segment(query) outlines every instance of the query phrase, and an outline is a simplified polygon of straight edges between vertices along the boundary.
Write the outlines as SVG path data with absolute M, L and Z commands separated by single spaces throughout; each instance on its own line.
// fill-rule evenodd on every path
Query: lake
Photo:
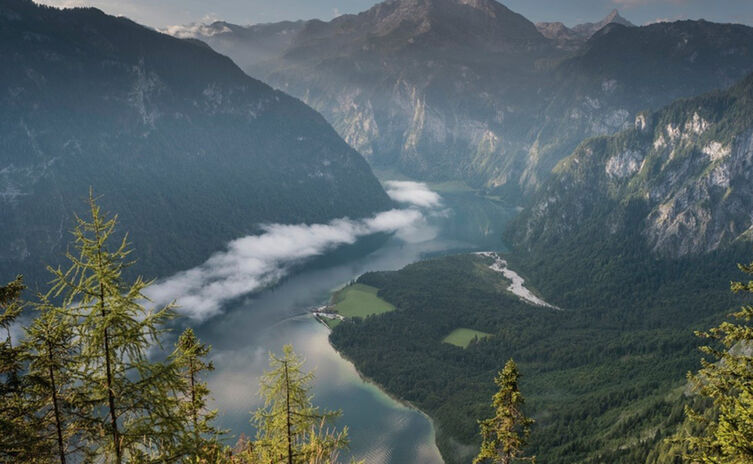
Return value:
M 191 324 L 203 341 L 213 347 L 212 357 L 216 370 L 210 375 L 209 382 L 219 414 L 218 424 L 231 431 L 232 441 L 241 433 L 253 437 L 254 431 L 249 421 L 251 411 L 261 404 L 257 393 L 259 379 L 268 365 L 268 352 L 279 352 L 284 344 L 292 344 L 296 352 L 306 359 L 306 368 L 315 370 L 314 402 L 322 408 L 343 410 L 338 426 L 348 425 L 351 443 L 350 452 L 345 454 L 375 464 L 406 463 L 429 464 L 443 463 L 434 442 L 434 432 L 430 421 L 425 415 L 394 400 L 372 384 L 361 379 L 353 365 L 338 354 L 328 343 L 328 329 L 314 320 L 308 311 L 313 307 L 327 302 L 331 292 L 368 271 L 399 269 L 422 258 L 457 252 L 504 248 L 501 239 L 501 228 L 515 214 L 515 210 L 495 200 L 470 192 L 446 193 L 442 194 L 442 210 L 428 218 L 429 233 L 419 234 L 423 239 L 407 241 L 396 236 L 387 239 L 374 251 L 349 254 L 335 264 L 322 264 L 306 267 L 269 289 L 227 304 L 222 313 L 200 324 Z

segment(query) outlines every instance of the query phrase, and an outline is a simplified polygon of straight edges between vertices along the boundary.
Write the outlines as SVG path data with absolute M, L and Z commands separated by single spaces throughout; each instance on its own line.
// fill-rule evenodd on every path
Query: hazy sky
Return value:
M 138 22 L 155 27 L 221 19 L 238 24 L 248 24 L 286 20 L 318 18 L 328 20 L 340 14 L 360 12 L 375 4 L 374 0 L 147 0 L 36 0 L 42 3 L 58 6 L 95 6 L 111 14 L 128 16 Z M 504 4 L 534 21 L 562 21 L 569 25 L 600 19 L 617 7 L 626 18 L 637 24 L 643 24 L 660 20 L 693 19 L 703 18 L 711 21 L 743 23 L 753 25 L 753 0 L 504 0 Z

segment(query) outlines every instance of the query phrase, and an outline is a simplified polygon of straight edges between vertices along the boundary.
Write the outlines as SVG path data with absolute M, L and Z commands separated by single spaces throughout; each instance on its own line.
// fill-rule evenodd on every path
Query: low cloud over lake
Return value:
M 395 201 L 409 205 L 403 209 L 395 209 L 379 213 L 370 218 L 355 220 L 347 218 L 337 219 L 325 224 L 271 224 L 263 226 L 263 234 L 247 236 L 231 241 L 224 251 L 217 252 L 201 265 L 163 280 L 149 289 L 147 295 L 155 305 L 163 305 L 175 300 L 181 313 L 197 320 L 204 320 L 220 313 L 223 303 L 274 284 L 288 273 L 292 265 L 323 254 L 343 245 L 353 244 L 360 238 L 379 233 L 393 233 L 399 238 L 408 242 L 419 242 L 434 239 L 437 232 L 426 222 L 426 215 L 441 206 L 441 198 L 424 184 L 415 182 L 386 182 L 387 192 Z

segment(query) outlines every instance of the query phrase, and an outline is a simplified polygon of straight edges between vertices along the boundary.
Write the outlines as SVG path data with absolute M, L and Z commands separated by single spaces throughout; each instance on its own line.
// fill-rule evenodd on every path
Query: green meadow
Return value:
M 482 339 L 491 336 L 491 334 L 467 328 L 458 328 L 453 331 L 442 340 L 443 342 L 463 348 L 467 348 L 468 346 L 474 338 Z
M 362 284 L 352 284 L 336 292 L 333 296 L 334 311 L 343 316 L 349 318 L 357 317 L 364 318 L 371 315 L 386 313 L 395 309 L 393 305 L 385 301 L 377 296 L 378 288 Z

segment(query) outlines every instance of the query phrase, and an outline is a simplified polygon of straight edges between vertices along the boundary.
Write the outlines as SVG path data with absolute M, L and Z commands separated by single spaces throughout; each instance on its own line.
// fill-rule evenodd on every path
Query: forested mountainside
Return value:
M 680 98 L 693 97 L 713 90 L 729 88 L 753 70 L 753 28 L 741 25 L 712 23 L 704 21 L 681 21 L 670 23 L 659 23 L 641 27 L 627 27 L 617 24 L 608 25 L 596 33 L 578 55 L 563 62 L 556 70 L 556 88 L 541 118 L 527 162 L 526 172 L 522 182 L 531 191 L 548 177 L 557 162 L 569 155 L 585 138 L 616 133 L 630 127 L 638 114 L 646 110 L 656 110 Z
M 534 24 L 493 0 L 390 0 L 357 15 L 344 15 L 329 22 L 314 21 L 242 27 L 225 23 L 172 29 L 171 33 L 198 38 L 234 58 L 247 72 L 299 97 L 324 114 L 346 141 L 365 155 L 374 166 L 391 167 L 422 179 L 464 179 L 473 185 L 501 192 L 516 200 L 520 192 L 533 192 L 548 176 L 552 167 L 587 137 L 614 133 L 627 128 L 639 111 L 659 108 L 678 98 L 688 97 L 731 85 L 753 70 L 753 28 L 691 20 L 631 28 L 617 13 L 578 31 L 578 46 L 562 47 L 556 38 L 546 38 Z
M 676 258 L 688 255 L 708 253 L 749 237 L 753 223 L 751 212 L 753 198 L 753 74 L 730 89 L 677 102 L 657 112 L 642 113 L 635 120 L 633 128 L 613 136 L 590 139 L 581 144 L 573 154 L 558 165 L 552 178 L 528 208 L 516 220 L 511 236 L 518 249 L 535 254 L 569 243 L 581 246 L 596 246 L 600 243 L 631 236 L 656 255 Z
M 551 179 L 514 221 L 507 234 L 513 251 L 505 258 L 545 300 L 563 310 L 526 305 L 509 293 L 507 280 L 489 270 L 489 258 L 476 255 L 453 257 L 419 263 L 397 272 L 365 274 L 357 282 L 379 288 L 378 296 L 398 308 L 393 312 L 337 325 L 331 336 L 332 343 L 370 377 L 431 415 L 438 423 L 438 443 L 447 463 L 467 463 L 479 440 L 473 428 L 474 418 L 488 414 L 489 381 L 507 358 L 515 358 L 524 376 L 522 387 L 531 401 L 527 410 L 536 420 L 530 452 L 546 463 L 676 463 L 663 439 L 673 434 L 683 419 L 683 405 L 697 400 L 689 393 L 685 373 L 697 367 L 700 355 L 693 332 L 719 324 L 736 305 L 728 284 L 740 277 L 734 265 L 750 260 L 753 194 L 753 74 L 728 89 L 678 101 L 656 112 L 641 112 L 628 130 L 587 140 L 557 166 Z M 481 336 L 465 348 L 444 343 L 456 329 L 470 329 Z
M 753 78 L 748 77 L 730 89 L 676 102 L 659 111 L 643 113 L 635 121 L 635 127 L 617 135 L 587 140 L 557 166 L 554 175 L 508 228 L 507 241 L 513 245 L 515 265 L 545 294 L 564 307 L 599 304 L 604 307 L 633 308 L 654 300 L 663 291 L 694 294 L 704 292 L 707 283 L 689 278 L 703 268 L 709 282 L 726 272 L 735 261 L 745 261 L 750 252 L 751 205 L 753 201 L 750 185 L 752 145 Z M 655 308 L 658 314 L 680 312 L 692 324 L 694 314 L 714 313 L 716 305 L 702 297 L 679 304 L 669 295 L 662 306 Z
M 56 264 L 61 257 L 76 212 L 84 208 L 90 185 L 106 210 L 117 211 L 141 259 L 140 271 L 149 274 L 169 272 L 200 263 L 229 240 L 256 231 L 260 222 L 315 222 L 344 216 L 361 217 L 392 205 L 364 159 L 341 139 L 324 118 L 298 100 L 245 75 L 233 62 L 200 42 L 180 40 L 94 9 L 62 10 L 40 6 L 28 0 L 4 0 L 0 8 L 0 148 L 0 276 L 11 277 L 21 272 L 33 277 L 44 272 L 43 263 Z
M 494 391 L 492 379 L 510 357 L 518 363 L 522 376 L 520 387 L 527 400 L 524 411 L 536 421 L 526 453 L 545 463 L 667 464 L 677 462 L 662 443 L 683 419 L 683 406 L 688 402 L 686 373 L 698 367 L 700 341 L 692 332 L 713 326 L 735 307 L 736 299 L 729 292 L 729 281 L 741 277 L 734 264 L 750 254 L 739 249 L 709 256 L 674 260 L 655 260 L 636 252 L 631 256 L 600 255 L 600 259 L 614 267 L 601 266 L 602 282 L 575 282 L 563 273 L 524 273 L 527 285 L 561 310 L 527 304 L 508 291 L 510 282 L 490 267 L 492 259 L 478 255 L 461 255 L 420 262 L 395 272 L 367 273 L 357 282 L 379 288 L 378 296 L 396 307 L 394 311 L 362 319 L 348 320 L 336 326 L 330 338 L 334 346 L 355 363 L 359 370 L 395 395 L 416 405 L 432 417 L 437 429 L 437 443 L 447 464 L 469 464 L 479 445 L 477 418 L 490 416 L 489 397 Z M 465 347 L 452 345 L 447 339 L 457 329 L 473 330 L 479 335 Z M 571 261 L 572 272 L 581 272 L 581 267 Z M 568 252 L 552 252 L 553 260 Z M 546 282 L 543 278 L 561 279 L 565 282 Z M 542 269 L 549 263 L 536 261 L 535 265 Z M 520 271 L 519 262 L 513 261 L 513 269 Z

